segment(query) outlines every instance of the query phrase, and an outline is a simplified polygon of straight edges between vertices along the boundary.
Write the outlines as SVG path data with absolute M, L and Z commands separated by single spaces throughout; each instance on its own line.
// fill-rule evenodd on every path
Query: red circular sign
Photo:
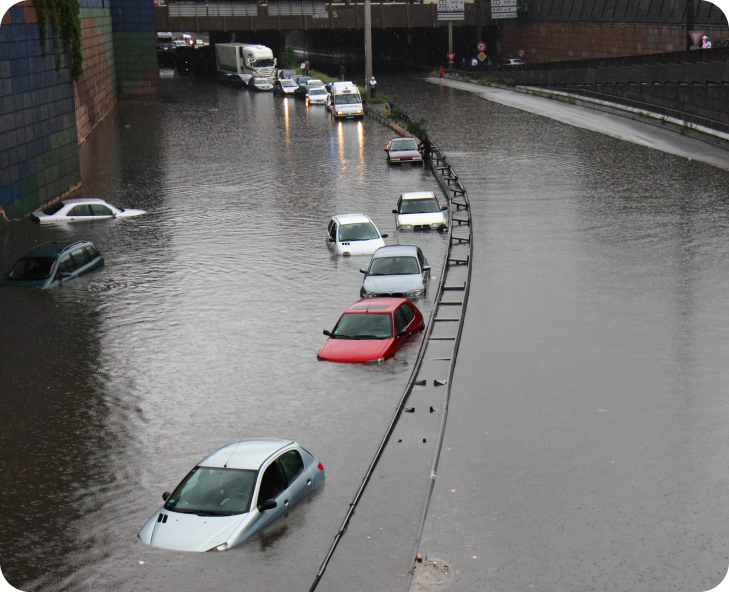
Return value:
M 526 54 L 525 50 L 521 49 L 518 51 L 518 55 L 520 58 L 524 58 Z
M 479 42 L 477 45 L 477 50 L 480 52 L 484 52 L 486 49 L 486 44 L 483 42 Z

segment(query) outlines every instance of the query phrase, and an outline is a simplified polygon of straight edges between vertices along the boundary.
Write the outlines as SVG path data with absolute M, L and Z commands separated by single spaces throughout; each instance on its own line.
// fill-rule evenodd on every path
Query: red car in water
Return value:
M 324 330 L 324 334 L 330 337 L 319 352 L 318 359 L 339 362 L 352 362 L 379 363 L 395 354 L 410 337 L 424 328 L 423 316 L 415 305 L 405 298 L 380 297 L 360 300 L 345 311 L 332 331 Z

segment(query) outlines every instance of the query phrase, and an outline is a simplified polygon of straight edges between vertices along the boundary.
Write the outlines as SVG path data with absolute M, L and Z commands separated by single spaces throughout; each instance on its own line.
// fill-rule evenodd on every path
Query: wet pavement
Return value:
M 84 192 L 123 206 L 149 209 L 147 217 L 65 228 L 42 228 L 25 221 L 0 230 L 1 270 L 41 240 L 83 236 L 95 242 L 106 259 L 105 269 L 53 291 L 0 293 L 1 364 L 4 412 L 0 418 L 2 520 L 0 564 L 8 581 L 24 590 L 143 590 L 308 590 L 401 396 L 419 345 L 412 343 L 380 368 L 317 363 L 315 353 L 342 310 L 358 298 L 361 260 L 330 257 L 324 242 L 326 218 L 334 212 L 365 211 L 395 240 L 391 209 L 400 191 L 438 188 L 422 169 L 387 169 L 381 149 L 392 132 L 370 120 L 338 124 L 292 100 L 220 88 L 212 82 L 164 79 L 164 101 L 158 106 L 122 106 L 103 122 L 83 148 Z M 412 114 L 422 116 L 468 188 L 474 219 L 474 272 L 439 471 L 419 551 L 444 567 L 416 569 L 413 590 L 708 590 L 724 576 L 729 557 L 723 526 L 727 518 L 727 346 L 729 265 L 727 172 L 422 81 L 382 77 L 379 85 Z M 135 535 L 161 502 L 159 497 L 210 451 L 239 437 L 292 437 L 316 455 L 326 467 L 327 484 L 263 533 L 224 554 L 172 553 L 144 546 Z M 398 437 L 414 456 L 412 470 L 404 474 L 385 456 L 320 586 L 321 590 L 405 590 L 429 465 L 420 429 L 402 422 Z M 415 236 L 434 268 L 440 268 L 445 236 Z M 419 510 L 395 519 L 379 509 L 410 502 Z

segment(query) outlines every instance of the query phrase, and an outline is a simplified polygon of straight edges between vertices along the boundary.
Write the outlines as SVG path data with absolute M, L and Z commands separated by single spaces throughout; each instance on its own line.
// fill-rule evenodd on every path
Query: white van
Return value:
M 354 117 L 359 118 L 363 118 L 363 108 L 362 101 L 358 87 L 353 83 L 349 81 L 345 82 L 335 82 L 331 85 L 329 101 L 329 107 L 334 118 L 350 118 Z

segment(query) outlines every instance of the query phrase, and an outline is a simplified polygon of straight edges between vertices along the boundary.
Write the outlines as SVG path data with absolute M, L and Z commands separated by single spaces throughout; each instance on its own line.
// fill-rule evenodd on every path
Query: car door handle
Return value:
M 307 479 L 307 485 L 311 485 L 311 479 Z
M 287 499 L 285 500 L 284 501 L 284 505 L 287 506 L 289 505 L 289 500 Z

